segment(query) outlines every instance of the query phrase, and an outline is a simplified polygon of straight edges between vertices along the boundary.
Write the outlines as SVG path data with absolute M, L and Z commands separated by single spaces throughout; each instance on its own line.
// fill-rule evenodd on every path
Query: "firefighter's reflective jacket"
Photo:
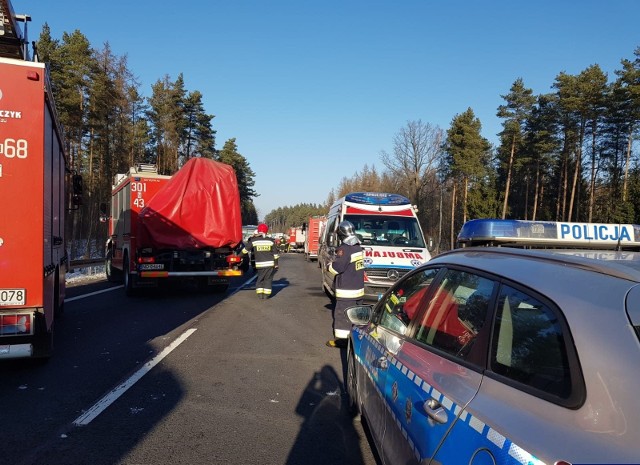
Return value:
M 278 265 L 279 254 L 274 239 L 261 235 L 257 235 L 249 238 L 242 251 L 243 254 L 253 253 L 256 269 L 271 267 L 277 267 Z
M 335 258 L 329 266 L 329 270 L 335 277 L 335 296 L 339 299 L 361 299 L 364 295 L 364 253 L 360 245 L 348 245 L 343 243 L 336 249 Z

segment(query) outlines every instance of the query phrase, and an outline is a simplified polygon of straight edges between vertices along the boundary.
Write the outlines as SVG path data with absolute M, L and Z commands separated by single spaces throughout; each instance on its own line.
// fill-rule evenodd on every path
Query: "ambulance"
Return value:
M 322 285 L 324 290 L 330 297 L 334 298 L 334 276 L 327 270 L 336 248 L 340 245 L 337 233 L 338 224 L 342 221 L 346 220 L 351 222 L 363 248 L 365 257 L 365 300 L 377 300 L 390 286 L 407 273 L 431 258 L 424 235 L 417 217 L 417 208 L 404 196 L 392 193 L 368 192 L 355 192 L 348 194 L 334 202 L 327 215 L 326 226 L 323 231 L 320 240 L 318 259 L 322 274 Z

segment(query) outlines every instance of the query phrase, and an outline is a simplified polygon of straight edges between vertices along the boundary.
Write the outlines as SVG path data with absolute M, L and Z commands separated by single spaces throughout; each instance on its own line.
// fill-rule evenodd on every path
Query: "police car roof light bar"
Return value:
M 640 225 L 624 224 L 587 223 L 489 219 L 470 220 L 462 226 L 457 242 L 463 246 L 505 246 L 535 248 L 593 248 L 623 250 L 640 249 Z

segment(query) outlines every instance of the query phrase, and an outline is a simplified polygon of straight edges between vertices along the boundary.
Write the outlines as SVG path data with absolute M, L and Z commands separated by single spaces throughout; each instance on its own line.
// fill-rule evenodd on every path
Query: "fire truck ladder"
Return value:
M 31 17 L 27 15 L 16 15 L 9 0 L 0 0 L 0 57 L 29 60 L 28 52 L 27 29 L 27 22 L 31 21 Z M 24 22 L 24 34 L 23 34 L 17 22 Z

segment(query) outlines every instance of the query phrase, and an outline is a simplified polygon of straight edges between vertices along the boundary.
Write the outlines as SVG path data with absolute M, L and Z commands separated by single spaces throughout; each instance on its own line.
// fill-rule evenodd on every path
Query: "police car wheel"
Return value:
M 347 404 L 349 412 L 355 420 L 359 421 L 361 416 L 360 407 L 357 396 L 357 384 L 356 373 L 355 356 L 352 349 L 351 340 L 349 340 L 347 358 L 348 363 L 347 370 Z

